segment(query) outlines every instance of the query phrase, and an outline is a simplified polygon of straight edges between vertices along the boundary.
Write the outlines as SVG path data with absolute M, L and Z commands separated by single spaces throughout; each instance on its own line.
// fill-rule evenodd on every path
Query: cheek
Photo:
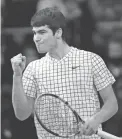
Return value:
M 57 43 L 56 44 L 56 39 L 54 37 L 52 40 L 51 38 L 50 44 L 54 47 L 55 47 Z
M 48 43 L 54 45 L 56 41 L 54 37 L 52 36 L 48 36 L 47 40 L 46 38 L 46 43 Z

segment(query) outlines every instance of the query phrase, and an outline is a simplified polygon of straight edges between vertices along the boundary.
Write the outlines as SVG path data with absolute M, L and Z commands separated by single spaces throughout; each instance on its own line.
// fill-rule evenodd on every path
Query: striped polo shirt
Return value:
M 30 63 L 29 64 L 25 70 L 23 76 L 23 87 L 26 95 L 30 97 L 35 98 L 42 94 L 46 93 L 50 93 L 58 95 L 65 100 L 69 102 L 69 103 L 77 112 L 84 120 L 92 116 L 100 110 L 100 104 L 98 96 L 98 92 L 109 85 L 109 84 L 113 84 L 115 81 L 114 77 L 112 75 L 106 66 L 104 62 L 101 57 L 94 53 L 82 50 L 76 49 L 78 48 L 71 47 L 70 51 L 60 60 L 51 57 L 48 52 L 42 59 L 36 60 Z M 41 139 L 60 139 L 60 137 L 56 137 L 52 135 L 43 129 L 39 124 L 34 114 L 34 120 L 37 132 L 38 138 Z M 97 135 L 87 136 L 83 135 L 82 139 L 99 139 L 101 138 Z M 81 139 L 81 137 L 82 136 L 76 136 L 71 138 L 72 139 Z M 99 128 L 101 129 L 101 124 Z

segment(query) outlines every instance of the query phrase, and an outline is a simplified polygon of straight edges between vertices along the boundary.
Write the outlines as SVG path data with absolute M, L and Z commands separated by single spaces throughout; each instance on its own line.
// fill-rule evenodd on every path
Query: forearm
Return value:
M 116 115 L 114 114 L 118 111 L 118 107 L 117 100 L 115 99 L 110 99 L 112 98 L 109 99 L 105 101 L 103 106 L 99 112 L 95 114 L 94 118 L 101 124 L 102 123 L 108 120 L 114 115 Z
M 15 114 L 18 119 L 23 120 L 27 118 L 30 114 L 29 110 L 29 106 L 28 101 L 23 89 L 22 81 L 22 77 L 18 76 L 13 76 L 13 81 L 12 96 L 12 102 Z

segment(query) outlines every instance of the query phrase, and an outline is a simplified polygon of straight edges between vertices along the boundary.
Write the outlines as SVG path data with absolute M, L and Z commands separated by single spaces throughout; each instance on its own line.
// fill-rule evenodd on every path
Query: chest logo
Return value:
M 80 67 L 80 65 L 78 66 L 73 66 L 72 69 L 76 69 L 76 68 Z

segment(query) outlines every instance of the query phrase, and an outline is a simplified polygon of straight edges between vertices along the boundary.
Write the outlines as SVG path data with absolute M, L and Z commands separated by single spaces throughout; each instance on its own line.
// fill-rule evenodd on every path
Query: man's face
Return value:
M 33 39 L 35 43 L 37 49 L 39 53 L 45 53 L 50 51 L 56 47 L 56 41 L 57 43 L 55 35 L 53 35 L 53 33 L 51 29 L 47 27 L 49 26 L 45 25 L 45 26 L 37 27 L 33 27 L 32 31 L 33 31 L 34 34 Z

